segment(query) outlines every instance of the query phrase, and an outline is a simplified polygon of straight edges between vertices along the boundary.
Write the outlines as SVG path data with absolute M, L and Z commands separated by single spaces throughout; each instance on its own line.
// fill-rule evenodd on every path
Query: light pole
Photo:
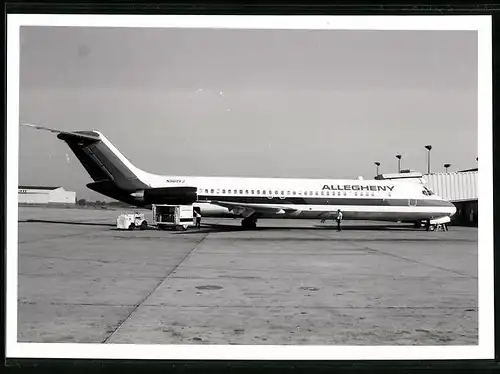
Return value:
M 396 155 L 397 160 L 398 158 L 398 173 L 402 172 L 401 171 L 401 160 L 402 156 L 403 155 L 400 154 Z
M 448 172 L 448 168 L 452 165 L 448 163 L 447 163 L 445 164 L 444 165 L 445 170 L 446 174 Z
M 376 176 L 380 175 L 379 174 L 379 170 L 380 162 L 375 162 L 376 168 Z
M 427 170 L 427 174 L 430 174 L 430 155 L 432 147 L 432 145 L 426 145 L 425 147 L 428 151 L 428 158 L 427 162 L 428 160 Z

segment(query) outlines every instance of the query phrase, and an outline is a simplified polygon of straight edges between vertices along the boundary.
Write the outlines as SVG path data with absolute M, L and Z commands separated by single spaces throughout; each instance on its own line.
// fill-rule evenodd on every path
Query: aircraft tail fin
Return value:
M 56 133 L 58 139 L 65 141 L 95 183 L 88 184 L 88 187 L 95 190 L 101 185 L 106 185 L 108 190 L 111 185 L 123 192 L 131 192 L 143 189 L 148 186 L 139 178 L 142 171 L 133 166 L 99 131 L 82 131 L 68 132 L 36 125 L 28 124 L 22 124 L 22 125 L 40 130 L 44 130 Z

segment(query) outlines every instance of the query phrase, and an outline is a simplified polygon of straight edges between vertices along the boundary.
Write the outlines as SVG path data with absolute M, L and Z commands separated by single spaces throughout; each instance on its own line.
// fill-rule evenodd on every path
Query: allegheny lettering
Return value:
M 392 191 L 394 188 L 394 186 L 379 186 L 369 185 L 371 186 L 365 185 L 342 185 L 344 186 L 338 185 L 324 185 L 322 189 L 322 190 L 343 191 L 351 190 L 356 191 L 370 190 L 371 191 Z

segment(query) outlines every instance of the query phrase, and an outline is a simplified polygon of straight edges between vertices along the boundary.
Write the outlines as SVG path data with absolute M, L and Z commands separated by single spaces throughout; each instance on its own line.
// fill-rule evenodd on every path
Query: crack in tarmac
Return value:
M 157 284 L 139 303 L 135 304 L 129 314 L 119 323 L 117 327 L 102 340 L 101 343 L 107 343 L 113 336 L 125 323 L 140 306 L 173 274 L 174 274 L 177 268 L 185 261 L 190 257 L 209 235 L 207 232 L 207 235 L 203 236 L 196 244 L 176 266 L 170 271 Z
M 409 258 L 390 253 L 375 249 L 362 245 L 355 243 L 359 240 L 352 240 L 351 244 L 356 247 L 373 253 L 377 253 L 383 255 L 411 262 L 416 263 L 420 265 L 429 267 L 448 272 L 473 279 L 478 279 L 478 277 L 465 273 L 450 269 L 445 268 L 440 266 L 433 265 L 422 262 Z M 327 237 L 318 233 L 317 236 Z
M 463 309 L 470 312 L 476 312 L 478 308 L 475 306 L 448 306 L 444 307 L 436 306 L 303 306 L 275 305 L 271 306 L 267 305 L 255 305 L 217 305 L 218 308 L 242 308 L 240 309 L 255 308 L 272 309 L 276 308 L 289 309 L 295 309 L 322 310 L 326 309 L 337 310 L 382 310 L 386 309 L 395 310 L 428 310 L 453 309 L 459 310 Z M 74 306 L 119 307 L 133 307 L 138 304 L 115 304 L 93 303 L 77 303 L 55 302 L 44 303 L 24 301 L 19 301 L 19 304 L 28 305 L 39 305 L 48 304 L 54 306 Z M 190 305 L 168 304 L 159 303 L 161 304 L 147 305 L 147 307 L 176 308 L 213 308 L 213 305 Z

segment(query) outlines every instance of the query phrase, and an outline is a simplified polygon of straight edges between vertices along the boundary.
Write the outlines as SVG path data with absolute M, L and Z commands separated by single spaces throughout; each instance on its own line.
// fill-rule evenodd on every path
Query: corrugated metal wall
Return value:
M 427 187 L 437 195 L 452 202 L 461 201 L 474 200 L 478 199 L 478 171 L 472 172 L 438 173 L 435 174 L 425 175 L 424 178 L 427 182 Z

